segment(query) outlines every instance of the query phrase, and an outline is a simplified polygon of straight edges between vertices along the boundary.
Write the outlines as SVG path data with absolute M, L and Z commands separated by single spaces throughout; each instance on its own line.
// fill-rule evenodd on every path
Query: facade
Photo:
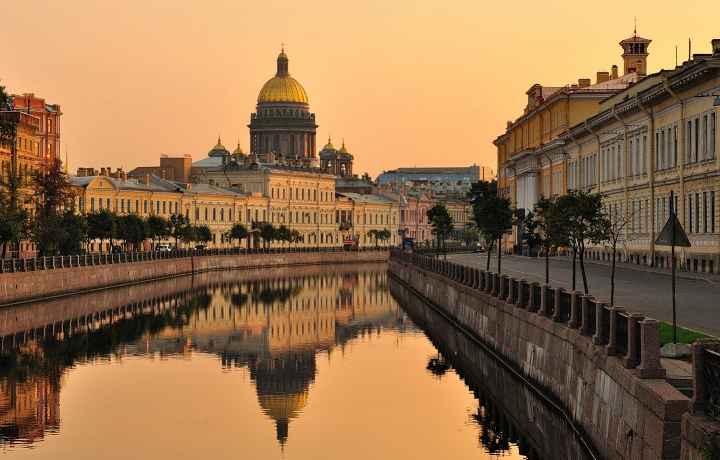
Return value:
M 138 167 L 128 172 L 128 177 L 140 177 L 151 173 L 171 181 L 186 182 L 190 181 L 191 177 L 192 158 L 189 154 L 179 157 L 171 157 L 163 153 L 160 157 L 160 162 L 159 166 L 146 166 Z
M 720 92 L 720 40 L 712 40 L 713 54 L 697 55 L 677 68 L 652 75 L 601 103 L 598 113 L 574 125 L 562 137 L 567 155 L 567 187 L 603 193 L 609 218 L 624 226 L 619 247 L 622 260 L 632 263 L 662 266 L 670 266 L 670 247 L 654 245 L 655 240 L 668 219 L 671 206 L 685 230 L 692 246 L 688 248 L 676 248 L 677 265 L 687 270 L 717 273 L 720 254 L 720 226 L 718 222 L 718 187 L 720 183 L 720 160 L 718 156 L 718 109 L 716 97 Z M 592 257 L 608 257 L 605 248 L 594 248 Z
M 45 99 L 35 97 L 33 93 L 25 93 L 21 95 L 10 95 L 13 106 L 13 110 L 24 112 L 37 118 L 39 121 L 35 139 L 35 156 L 38 160 L 43 159 L 50 159 L 61 158 L 60 145 L 60 120 L 62 113 L 59 104 L 50 104 L 46 103 Z
M 635 36 L 622 41 L 625 74 L 619 77 L 616 65 L 611 72 L 597 72 L 594 85 L 588 78 L 579 79 L 577 84 L 560 87 L 546 87 L 536 83 L 526 92 L 528 101 L 523 113 L 516 121 L 507 123 L 506 132 L 492 142 L 497 147 L 498 169 L 498 189 L 501 195 L 510 198 L 514 207 L 519 210 L 530 211 L 541 196 L 563 195 L 569 186 L 565 181 L 566 171 L 565 142 L 560 140 L 570 126 L 574 126 L 597 113 L 599 102 L 637 83 L 643 76 L 637 73 L 641 69 L 645 71 L 647 64 L 647 47 L 651 40 Z M 589 178 L 593 177 L 595 161 L 594 157 L 585 157 L 577 167 L 585 168 Z M 507 247 L 512 247 L 519 242 L 518 232 L 513 232 L 506 243 Z
M 446 185 L 456 187 L 454 186 L 464 185 L 468 187 L 470 183 L 492 179 L 492 172 L 490 168 L 474 165 L 467 167 L 437 167 L 415 168 L 399 168 L 381 173 L 376 180 L 377 186 L 394 185 L 405 185 L 410 181 L 413 185 L 425 187 L 440 186 Z

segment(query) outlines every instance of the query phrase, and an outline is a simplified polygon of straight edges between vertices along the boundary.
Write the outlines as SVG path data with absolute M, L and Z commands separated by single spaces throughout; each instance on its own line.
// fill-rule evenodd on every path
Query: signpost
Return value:
M 675 246 L 686 247 L 691 247 L 690 242 L 685 232 L 677 218 L 674 211 L 674 202 L 673 193 L 671 190 L 670 195 L 670 210 L 668 220 L 655 241 L 655 245 L 666 246 L 671 246 L 672 270 L 671 268 L 672 299 L 673 335 L 673 343 L 677 344 L 676 329 L 676 282 L 675 271 L 676 267 L 675 252 Z

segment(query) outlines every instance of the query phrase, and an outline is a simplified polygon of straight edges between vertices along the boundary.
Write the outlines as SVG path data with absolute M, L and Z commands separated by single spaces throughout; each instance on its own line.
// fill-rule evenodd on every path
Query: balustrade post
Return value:
M 513 289 L 513 286 L 516 285 L 517 281 L 515 278 L 508 278 L 508 292 L 506 298 L 506 302 L 512 304 L 514 304 L 517 300 L 516 289 Z
M 562 294 L 560 294 L 566 290 L 562 287 L 558 287 L 554 289 L 555 293 L 554 298 L 554 309 L 552 319 L 555 322 L 562 322 L 562 314 L 561 303 L 562 299 L 561 298 Z
M 535 289 L 538 283 L 534 281 L 529 284 L 528 295 L 529 295 L 528 310 L 529 312 L 538 312 L 541 306 L 536 303 L 535 293 Z
M 540 308 L 537 315 L 544 316 L 548 316 L 548 290 L 550 289 L 550 285 L 544 282 L 541 286 L 541 301 Z
M 644 320 L 644 315 L 637 313 L 628 314 L 628 342 L 627 355 L 623 360 L 623 364 L 625 368 L 632 369 L 636 368 L 640 361 L 640 351 L 638 347 L 640 340 L 639 336 L 641 333 L 637 326 L 637 322 Z M 641 343 L 639 348 L 642 348 Z
M 570 320 L 568 323 L 568 327 L 573 328 L 579 328 L 582 318 L 584 318 L 582 310 L 581 297 L 583 295 L 583 291 L 576 290 L 571 293 L 571 313 Z
M 499 300 L 503 300 L 507 299 L 508 295 L 505 288 L 506 283 L 505 285 L 506 280 L 508 280 L 508 275 L 504 274 L 503 274 L 499 276 L 498 298 Z
M 690 400 L 689 405 L 689 410 L 694 414 L 701 414 L 705 412 L 705 407 L 708 401 L 709 393 L 705 379 L 706 373 L 706 362 L 704 350 L 708 349 L 720 353 L 720 340 L 713 338 L 696 339 L 692 346 L 692 366 L 693 388 L 693 396 Z M 642 362 L 638 370 L 643 366 Z
M 584 336 L 589 335 L 589 321 L 590 301 L 594 299 L 593 295 L 585 294 L 581 294 L 581 309 L 580 334 Z M 573 309 L 573 314 L 575 313 L 575 309 Z M 581 291 L 574 291 L 577 292 L 583 292 Z
M 604 344 L 603 332 L 602 332 L 604 325 L 604 321 L 602 312 L 605 307 L 606 309 L 607 303 L 605 302 L 596 302 L 596 331 L 593 337 L 593 343 L 599 345 Z
M 499 293 L 499 286 L 500 274 L 496 273 L 492 273 L 491 282 L 491 290 L 490 295 L 497 297 Z
M 610 327 L 609 340 L 606 346 L 606 356 L 613 356 L 617 354 L 617 345 L 618 339 L 617 322 L 618 324 L 617 318 L 619 314 L 623 311 L 623 308 L 618 306 L 614 306 L 610 308 Z
M 526 280 L 524 279 L 519 279 L 521 280 L 517 280 L 517 293 L 516 306 L 519 308 L 523 308 L 523 304 L 524 298 L 528 295 L 525 291 L 525 286 Z
M 482 285 L 482 272 L 481 270 L 476 268 L 475 270 L 474 268 L 475 276 L 475 282 L 473 286 L 474 289 L 481 289 Z

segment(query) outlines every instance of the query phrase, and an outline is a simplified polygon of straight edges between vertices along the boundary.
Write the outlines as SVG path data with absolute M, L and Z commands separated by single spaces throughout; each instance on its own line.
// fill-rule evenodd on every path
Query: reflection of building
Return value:
M 46 432 L 56 432 L 59 428 L 59 405 L 58 390 L 50 381 L 48 377 L 38 376 L 31 376 L 27 381 L 20 383 L 13 382 L 6 379 L 0 380 L 0 439 L 11 442 L 18 441 L 30 443 L 43 438 Z

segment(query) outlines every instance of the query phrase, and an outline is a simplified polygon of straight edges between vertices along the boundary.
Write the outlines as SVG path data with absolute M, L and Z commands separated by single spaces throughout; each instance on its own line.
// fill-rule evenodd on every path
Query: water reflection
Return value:
M 477 423 L 480 431 L 478 441 L 490 455 L 508 455 L 511 447 L 516 446 L 519 453 L 529 459 L 563 460 L 567 459 L 588 460 L 592 457 L 582 440 L 573 434 L 571 427 L 561 415 L 552 409 L 513 374 L 475 342 L 470 339 L 397 281 L 390 277 L 391 292 L 414 323 L 422 329 L 438 350 L 437 356 L 429 360 L 427 367 L 428 371 L 440 377 L 453 368 L 473 392 L 479 403 L 477 412 L 470 416 Z
M 316 356 L 371 330 L 395 324 L 398 307 L 389 294 L 385 265 L 363 266 L 336 266 L 332 272 L 316 267 L 304 267 L 301 275 L 276 270 L 276 278 L 266 279 L 267 272 L 242 272 L 185 277 L 124 290 L 111 291 L 12 307 L 0 313 L 0 342 L 2 349 L 0 368 L 0 439 L 5 443 L 32 443 L 59 429 L 59 390 L 66 368 L 111 356 L 119 360 L 132 356 L 189 358 L 195 352 L 218 355 L 223 368 L 247 367 L 263 412 L 275 421 L 277 442 L 285 444 L 289 435 L 289 424 L 305 407 L 316 372 Z

